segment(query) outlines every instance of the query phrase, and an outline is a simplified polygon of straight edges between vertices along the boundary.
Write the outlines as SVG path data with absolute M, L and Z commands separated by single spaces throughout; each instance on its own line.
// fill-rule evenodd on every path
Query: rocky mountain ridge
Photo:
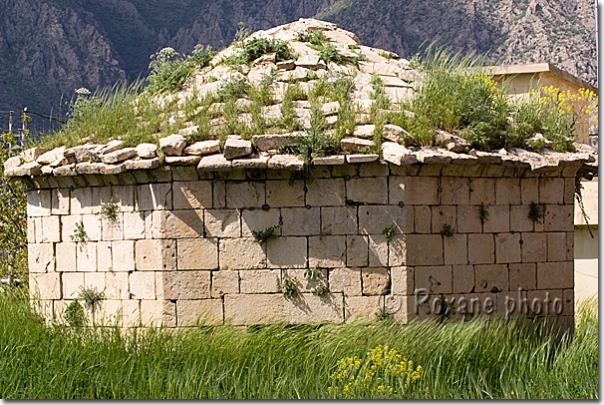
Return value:
M 403 57 L 409 58 L 419 50 L 423 43 L 435 41 L 455 52 L 483 54 L 493 62 L 508 63 L 550 62 L 590 82 L 595 84 L 595 24 L 593 4 L 586 0 L 575 2 L 536 0 L 480 0 L 449 2 L 438 0 L 383 1 L 379 0 L 307 0 L 292 2 L 287 0 L 249 1 L 228 0 L 219 2 L 184 0 L 90 0 L 0 0 L 0 128 L 7 129 L 8 109 L 18 111 L 25 106 L 40 113 L 64 116 L 68 102 L 80 86 L 91 89 L 111 87 L 117 81 L 132 80 L 145 75 L 150 55 L 165 46 L 170 46 L 181 52 L 190 52 L 196 43 L 209 44 L 218 49 L 230 43 L 240 22 L 253 31 L 313 16 L 337 23 L 340 27 L 356 33 L 364 44 L 394 51 Z

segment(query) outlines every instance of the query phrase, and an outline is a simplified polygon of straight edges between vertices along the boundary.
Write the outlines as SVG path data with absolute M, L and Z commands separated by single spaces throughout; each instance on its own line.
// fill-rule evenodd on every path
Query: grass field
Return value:
M 594 301 L 581 307 L 573 339 L 555 341 L 512 323 L 490 322 L 480 319 L 464 323 L 416 323 L 404 326 L 388 321 L 342 325 L 310 325 L 300 326 L 274 325 L 242 328 L 230 326 L 202 327 L 179 331 L 147 330 L 125 335 L 117 329 L 72 329 L 56 325 L 48 326 L 30 310 L 27 301 L 5 294 L 0 299 L 0 394 L 4 399 L 129 398 L 263 398 L 458 398 L 598 398 L 598 343 L 597 306 Z

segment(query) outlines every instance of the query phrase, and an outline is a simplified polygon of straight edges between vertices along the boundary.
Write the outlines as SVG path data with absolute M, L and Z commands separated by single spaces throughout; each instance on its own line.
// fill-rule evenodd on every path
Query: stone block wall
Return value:
M 80 288 L 94 288 L 106 294 L 96 321 L 103 323 L 121 322 L 124 326 L 162 325 L 171 327 L 230 322 L 238 326 L 278 320 L 293 323 L 371 319 L 380 311 L 404 322 L 414 318 L 437 318 L 466 319 L 478 313 L 497 316 L 553 317 L 567 327 L 572 325 L 574 312 L 573 197 L 577 167 L 563 166 L 539 173 L 524 168 L 495 165 L 458 165 L 418 164 L 399 166 L 383 163 L 315 167 L 308 176 L 283 170 L 241 170 L 198 172 L 195 167 L 166 167 L 111 176 L 36 177 L 27 194 L 30 289 L 49 316 L 62 317 L 67 304 L 77 297 Z M 115 221 L 101 215 L 103 202 L 111 200 L 117 205 Z M 283 284 L 286 279 L 295 283 L 298 295 L 285 298 Z M 273 227 L 274 231 L 266 243 L 259 244 L 253 234 Z M 306 269 L 318 267 L 322 278 L 305 279 Z M 82 224 L 86 235 L 84 242 L 74 237 L 77 224 Z M 330 289 L 323 297 L 315 294 L 320 284 Z

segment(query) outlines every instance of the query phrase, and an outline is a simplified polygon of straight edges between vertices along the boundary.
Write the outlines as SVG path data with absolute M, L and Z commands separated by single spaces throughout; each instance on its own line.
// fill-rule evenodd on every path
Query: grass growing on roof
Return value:
M 183 330 L 147 329 L 124 333 L 116 328 L 70 328 L 55 324 L 48 326 L 30 310 L 28 297 L 2 294 L 0 298 L 0 360 L 0 396 L 5 399 L 128 398 L 251 398 L 300 398 L 307 399 L 340 397 L 333 388 L 342 387 L 338 381 L 339 362 L 356 357 L 366 362 L 383 348 L 383 357 L 376 356 L 373 364 L 379 367 L 382 360 L 387 361 L 391 349 L 413 363 L 413 370 L 421 366 L 420 378 L 415 381 L 418 389 L 384 392 L 377 384 L 355 390 L 354 398 L 565 398 L 598 398 L 598 328 L 596 302 L 587 303 L 580 309 L 574 339 L 566 336 L 559 342 L 514 322 L 477 320 L 441 324 L 418 322 L 403 326 L 391 321 L 317 325 L 290 325 L 278 324 L 244 327 L 226 326 L 201 326 Z M 395 377 L 388 386 L 397 387 L 403 382 Z M 360 367 L 358 373 L 363 376 L 368 370 Z

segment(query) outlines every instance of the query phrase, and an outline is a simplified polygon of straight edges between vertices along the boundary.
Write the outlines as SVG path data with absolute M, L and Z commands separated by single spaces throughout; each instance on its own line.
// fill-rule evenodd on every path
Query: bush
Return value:
M 273 52 L 276 54 L 276 61 L 284 61 L 292 58 L 293 56 L 291 53 L 287 42 L 279 39 L 271 39 L 260 37 L 245 41 L 243 44 L 242 56 L 245 62 L 249 64 L 262 55 Z

